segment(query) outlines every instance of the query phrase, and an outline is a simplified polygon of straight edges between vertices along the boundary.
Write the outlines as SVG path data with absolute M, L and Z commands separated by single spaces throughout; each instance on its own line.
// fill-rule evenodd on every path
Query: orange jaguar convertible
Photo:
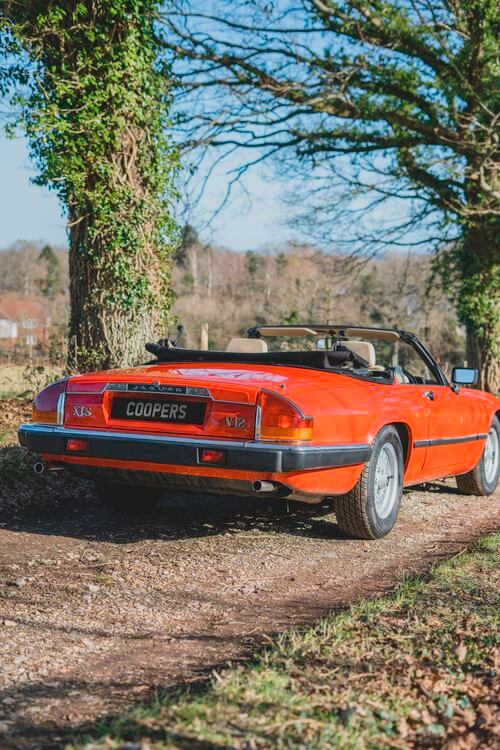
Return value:
M 42 390 L 34 400 L 33 422 L 19 427 L 19 442 L 40 456 L 34 466 L 37 473 L 62 468 L 94 480 L 100 500 L 119 509 L 132 506 L 140 510 L 157 502 L 163 491 L 222 493 L 319 503 L 332 496 L 338 525 L 349 536 L 372 539 L 386 535 L 396 522 L 404 486 L 455 475 L 460 491 L 483 496 L 494 492 L 499 478 L 500 400 L 473 387 L 479 378 L 476 369 L 454 368 L 450 382 L 438 363 L 415 335 L 401 330 L 338 325 L 307 324 L 299 326 L 258 326 L 248 330 L 248 337 L 232 339 L 225 351 L 190 350 L 178 347 L 181 330 L 175 341 L 166 339 L 146 347 L 155 360 L 132 368 L 91 373 L 63 379 Z

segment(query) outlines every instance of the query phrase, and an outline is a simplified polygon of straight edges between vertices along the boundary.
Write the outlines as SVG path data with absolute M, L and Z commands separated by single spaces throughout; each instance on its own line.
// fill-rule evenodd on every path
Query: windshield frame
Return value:
M 436 380 L 437 385 L 451 386 L 443 370 L 430 352 L 415 334 L 396 328 L 392 329 L 388 328 L 332 324 L 311 324 L 306 324 L 266 326 L 268 325 L 255 326 L 247 330 L 248 338 L 262 338 L 280 336 L 301 337 L 308 334 L 313 335 L 329 335 L 333 338 L 350 335 L 358 336 L 368 341 L 372 340 L 402 341 L 411 346 L 423 361 Z

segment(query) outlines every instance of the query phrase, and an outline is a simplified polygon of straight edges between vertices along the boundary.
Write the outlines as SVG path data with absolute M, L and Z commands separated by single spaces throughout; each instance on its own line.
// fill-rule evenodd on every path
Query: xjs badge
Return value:
M 226 417 L 225 422 L 228 428 L 243 429 L 246 425 L 246 419 L 239 417 Z
M 73 407 L 73 415 L 79 418 L 88 417 L 92 416 L 92 408 L 88 406 L 77 405 Z

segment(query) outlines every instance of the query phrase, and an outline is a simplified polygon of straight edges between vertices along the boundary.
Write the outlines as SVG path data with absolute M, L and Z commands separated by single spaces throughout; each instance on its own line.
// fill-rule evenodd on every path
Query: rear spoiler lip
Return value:
M 309 445 L 262 442 L 253 440 L 239 441 L 210 438 L 205 439 L 176 437 L 138 433 L 69 428 L 31 424 L 24 424 L 19 427 L 18 434 L 20 444 L 36 453 L 57 455 L 59 461 L 66 453 L 66 439 L 71 438 L 83 438 L 89 440 L 89 452 L 84 454 L 71 453 L 72 456 L 146 462 L 168 465 L 207 466 L 199 461 L 199 450 L 205 448 L 217 448 L 226 450 L 227 461 L 221 469 L 247 470 L 276 473 L 304 470 L 341 467 L 362 464 L 369 460 L 372 448 L 369 444 Z

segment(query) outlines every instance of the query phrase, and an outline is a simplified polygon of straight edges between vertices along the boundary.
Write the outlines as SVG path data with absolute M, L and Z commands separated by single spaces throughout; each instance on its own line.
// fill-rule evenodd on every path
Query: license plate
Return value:
M 146 398 L 136 399 L 115 397 L 112 404 L 111 417 L 115 419 L 172 423 L 180 423 L 202 425 L 204 420 L 206 408 L 206 404 L 202 402 L 188 402 L 175 400 L 152 398 Z

